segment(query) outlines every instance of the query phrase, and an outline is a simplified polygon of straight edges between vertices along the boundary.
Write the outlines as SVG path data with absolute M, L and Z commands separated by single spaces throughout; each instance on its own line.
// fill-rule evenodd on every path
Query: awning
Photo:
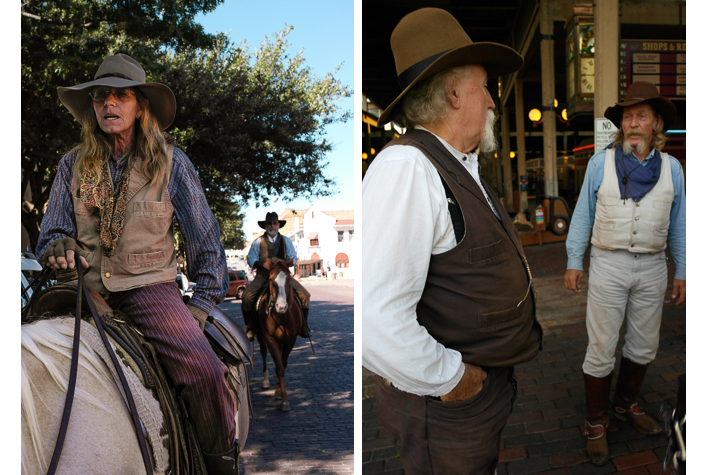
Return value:
M 298 266 L 305 265 L 309 265 L 314 263 L 318 263 L 322 262 L 322 259 L 311 259 L 307 260 L 303 260 L 298 262 Z
M 309 234 L 308 238 L 309 240 L 313 240 L 318 239 L 318 234 L 317 232 L 313 232 Z

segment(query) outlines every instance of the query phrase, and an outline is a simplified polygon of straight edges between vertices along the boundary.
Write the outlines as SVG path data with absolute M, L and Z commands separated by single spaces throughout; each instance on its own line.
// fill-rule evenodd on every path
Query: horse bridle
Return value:
M 85 297 L 97 329 L 112 361 L 120 380 L 126 400 L 128 404 L 141 451 L 147 475 L 153 474 L 150 452 L 144 435 L 141 429 L 141 424 L 132 394 L 124 374 L 113 349 L 106 336 L 103 325 L 97 313 L 85 282 L 81 265 L 77 265 L 78 283 L 74 333 L 70 371 L 67 393 L 59 432 L 50 464 L 47 473 L 49 475 L 55 474 L 65 439 L 72 407 L 76 384 L 78 365 L 82 299 L 82 293 Z

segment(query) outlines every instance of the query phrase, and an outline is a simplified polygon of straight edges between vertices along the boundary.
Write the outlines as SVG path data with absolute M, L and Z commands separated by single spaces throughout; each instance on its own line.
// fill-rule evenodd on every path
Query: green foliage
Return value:
M 334 183 L 321 172 L 327 164 L 324 157 L 331 147 L 325 136 L 326 125 L 347 120 L 352 116 L 340 109 L 339 102 L 353 93 L 331 73 L 320 79 L 307 67 L 301 54 L 291 57 L 287 54 L 289 27 L 267 38 L 251 54 L 245 41 L 234 45 L 224 34 L 208 35 L 194 20 L 196 13 L 212 11 L 223 0 L 56 0 L 44 2 L 29 0 L 22 4 L 22 190 L 30 189 L 35 212 L 21 215 L 34 247 L 44 206 L 61 156 L 80 140 L 80 127 L 58 99 L 57 87 L 77 84 L 91 80 L 105 56 L 122 52 L 134 57 L 146 69 L 147 81 L 165 82 L 175 92 L 178 109 L 170 134 L 177 138 L 195 166 L 209 203 L 219 222 L 226 248 L 236 247 L 242 242 L 240 206 L 251 200 L 267 203 L 268 195 L 278 195 L 285 199 L 316 197 L 332 193 Z

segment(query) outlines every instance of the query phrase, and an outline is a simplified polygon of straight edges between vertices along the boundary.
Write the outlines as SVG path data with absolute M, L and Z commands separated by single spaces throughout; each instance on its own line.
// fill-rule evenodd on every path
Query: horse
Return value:
M 281 400 L 280 410 L 286 412 L 291 410 L 285 387 L 284 378 L 288 357 L 294 346 L 303 322 L 300 306 L 291 286 L 292 277 L 289 268 L 293 263 L 293 259 L 286 261 L 273 261 L 266 259 L 271 266 L 267 291 L 258 299 L 258 318 L 257 339 L 259 343 L 263 366 L 263 379 L 262 388 L 267 390 L 270 386 L 266 358 L 267 347 L 275 364 L 277 379 L 277 388 L 274 395 L 274 400 Z
M 73 408 L 56 474 L 97 473 L 146 474 L 145 467 L 131 417 L 121 392 L 115 382 L 118 378 L 96 328 L 82 320 L 79 356 L 79 364 Z M 68 315 L 41 320 L 21 326 L 21 345 L 22 373 L 21 377 L 22 461 L 23 474 L 42 474 L 46 473 L 58 433 L 66 396 L 74 330 L 74 316 Z M 129 384 L 152 450 L 153 474 L 175 473 L 175 465 L 170 460 L 169 444 L 164 429 L 166 423 L 160 404 L 151 391 L 145 388 L 136 374 L 122 361 L 124 374 Z M 240 392 L 239 396 L 232 393 L 235 407 L 235 418 L 240 446 L 243 450 L 249 424 L 249 410 L 237 406 L 237 401 L 244 402 L 248 396 Z M 228 365 L 230 375 L 243 384 L 246 380 L 246 368 Z

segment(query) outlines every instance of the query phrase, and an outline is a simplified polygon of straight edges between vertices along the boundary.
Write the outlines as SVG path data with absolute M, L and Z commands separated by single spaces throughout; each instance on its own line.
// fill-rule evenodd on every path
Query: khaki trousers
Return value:
M 638 364 L 648 364 L 655 358 L 658 347 L 663 301 L 667 285 L 667 268 L 664 251 L 650 254 L 634 254 L 625 250 L 604 250 L 592 245 L 590 256 L 589 284 L 586 323 L 589 341 L 583 367 L 583 373 L 599 378 L 604 377 L 613 371 L 615 360 L 614 354 L 619 340 L 619 331 L 626 317 L 627 329 L 622 355 Z

